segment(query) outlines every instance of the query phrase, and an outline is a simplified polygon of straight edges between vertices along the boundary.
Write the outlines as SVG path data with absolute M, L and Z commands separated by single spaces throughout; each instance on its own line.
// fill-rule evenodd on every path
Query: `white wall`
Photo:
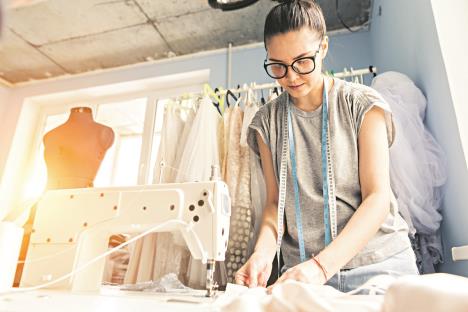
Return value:
M 440 267 L 441 271 L 468 276 L 468 261 L 456 263 L 452 262 L 450 251 L 451 247 L 468 243 L 468 211 L 467 207 L 468 195 L 466 188 L 468 184 L 468 174 L 465 156 L 462 149 L 461 122 L 464 114 L 458 106 L 463 105 L 455 94 L 451 94 L 450 76 L 452 71 L 457 68 L 457 62 L 467 62 L 455 59 L 450 60 L 444 59 L 450 52 L 442 52 L 451 47 L 447 45 L 447 38 L 439 39 L 438 34 L 438 28 L 455 23 L 462 23 L 463 19 L 456 19 L 463 14 L 466 23 L 468 10 L 461 10 L 461 3 L 467 0 L 459 0 L 453 9 L 458 11 L 457 15 L 449 16 L 448 7 L 440 13 L 446 18 L 440 18 L 436 25 L 433 12 L 439 10 L 438 6 L 449 6 L 446 1 L 438 0 L 432 2 L 437 3 L 433 8 L 430 1 L 424 0 L 375 0 L 372 16 L 371 39 L 373 60 L 378 67 L 380 72 L 391 70 L 402 72 L 409 76 L 424 93 L 428 101 L 426 123 L 431 131 L 446 153 L 449 177 L 445 189 L 445 197 L 443 203 L 443 210 L 444 220 L 441 227 L 445 250 L 445 264 Z M 456 30 L 449 26 L 449 31 L 454 31 L 455 40 L 450 42 L 452 47 L 456 45 L 456 40 L 466 41 L 466 27 Z M 454 18 L 453 23 L 445 24 L 447 19 Z M 450 8 L 456 2 L 450 1 Z M 461 83 L 467 83 L 466 77 Z M 466 48 L 459 53 L 467 52 Z M 444 44 L 442 51 L 440 42 Z
M 447 74 L 449 86 L 451 93 L 458 125 L 460 129 L 461 139 L 464 151 L 465 158 L 468 162 L 468 125 L 467 121 L 468 115 L 468 100 L 466 95 L 468 76 L 468 1 L 464 0 L 451 0 L 448 6 L 447 1 L 439 0 L 431 0 L 432 7 L 439 40 Z
M 445 199 L 446 209 L 444 214 L 443 235 L 447 255 L 450 255 L 450 248 L 453 246 L 468 245 L 468 198 L 467 194 L 468 180 L 468 99 L 467 95 L 468 71 L 468 0 L 451 0 L 449 6 L 446 0 L 431 0 L 432 8 L 443 58 L 447 74 L 453 107 L 460 133 L 460 138 L 464 153 L 458 150 L 458 155 L 454 155 L 448 162 L 455 161 L 452 167 L 452 180 L 450 186 L 454 188 Z M 468 260 L 456 263 L 448 261 L 442 266 L 443 270 L 468 276 Z M 440 116 L 432 116 L 431 123 L 437 126 L 440 122 Z M 460 142 L 454 142 L 451 136 L 442 139 L 458 144 Z

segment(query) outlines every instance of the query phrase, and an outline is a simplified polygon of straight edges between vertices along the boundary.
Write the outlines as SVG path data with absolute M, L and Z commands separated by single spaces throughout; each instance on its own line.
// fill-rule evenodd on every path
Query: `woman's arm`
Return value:
M 337 272 L 357 254 L 368 242 L 375 234 L 378 230 L 388 214 L 390 209 L 390 197 L 391 191 L 389 173 L 389 153 L 388 149 L 386 128 L 384 112 L 381 108 L 374 106 L 365 116 L 358 137 L 359 159 L 359 175 L 361 188 L 362 200 L 361 204 L 341 232 L 317 257 L 326 270 L 329 278 Z
M 259 252 L 263 253 L 273 260 L 276 250 L 277 228 L 278 195 L 278 188 L 274 172 L 271 150 L 263 141 L 260 135 L 257 132 L 257 139 L 261 160 L 263 172 L 266 184 L 266 201 L 263 213 L 262 223 L 258 239 L 253 252 Z

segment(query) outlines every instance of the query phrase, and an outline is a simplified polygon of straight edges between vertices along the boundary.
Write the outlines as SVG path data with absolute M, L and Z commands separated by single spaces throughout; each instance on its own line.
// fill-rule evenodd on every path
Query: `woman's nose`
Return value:
M 288 81 L 290 82 L 296 80 L 296 78 L 297 78 L 299 74 L 296 73 L 292 68 L 293 67 L 289 67 L 286 75 L 284 78 Z

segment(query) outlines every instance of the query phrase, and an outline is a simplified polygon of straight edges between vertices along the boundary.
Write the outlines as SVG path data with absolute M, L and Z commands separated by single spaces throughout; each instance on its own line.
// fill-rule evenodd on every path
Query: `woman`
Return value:
M 414 256 L 408 237 L 408 227 L 397 211 L 396 203 L 391 191 L 389 177 L 389 148 L 394 136 L 389 107 L 377 92 L 365 86 L 322 75 L 322 64 L 328 50 L 325 21 L 320 7 L 311 0 L 283 1 L 271 10 L 265 21 L 264 38 L 267 55 L 264 66 L 267 73 L 286 90 L 276 99 L 261 108 L 250 125 L 248 139 L 249 145 L 260 158 L 267 187 L 267 199 L 260 232 L 253 255 L 236 274 L 236 282 L 250 287 L 265 286 L 271 273 L 273 259 L 277 250 L 277 240 L 281 238 L 281 252 L 284 263 L 277 284 L 289 279 L 318 284 L 328 284 L 342 291 L 349 291 L 358 287 L 376 274 L 418 274 Z M 284 205 L 284 221 L 279 230 L 277 219 L 281 220 Z

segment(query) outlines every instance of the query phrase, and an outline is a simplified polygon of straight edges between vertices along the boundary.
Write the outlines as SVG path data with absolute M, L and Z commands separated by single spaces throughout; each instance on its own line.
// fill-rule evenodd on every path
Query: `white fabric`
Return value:
M 189 109 L 187 113 L 187 115 L 182 134 L 181 135 L 179 139 L 179 141 L 173 141 L 172 145 L 176 145 L 176 154 L 175 167 L 178 168 L 180 167 L 181 159 L 186 146 L 187 140 L 191 130 L 196 113 L 195 109 Z M 176 181 L 177 175 L 177 171 L 174 171 L 174 175 L 172 177 L 172 181 Z
M 221 117 L 209 98 L 206 97 L 201 100 L 199 107 L 189 131 L 180 161 L 176 178 L 176 182 L 209 181 L 212 171 L 212 165 L 220 166 L 218 141 L 218 127 Z M 205 280 L 205 267 L 199 260 L 191 259 L 189 265 L 187 276 L 188 280 L 187 282 L 189 287 L 198 288 L 203 287 Z
M 444 155 L 442 149 L 425 127 L 424 122 L 426 106 L 426 99 L 422 93 L 407 76 L 396 72 L 387 72 L 377 76 L 372 83 L 372 87 L 381 93 L 384 98 L 389 104 L 393 113 L 396 131 L 396 137 L 390 152 L 390 171 L 392 188 L 396 195 L 400 210 L 404 216 L 409 213 L 415 230 L 423 234 L 434 234 L 439 228 L 441 220 L 440 206 L 442 198 L 441 187 L 445 182 L 447 177 L 445 168 Z
M 176 168 L 175 159 L 176 161 L 177 144 L 174 142 L 178 142 L 183 132 L 184 126 L 184 122 L 180 116 L 180 112 L 176 109 L 175 105 L 169 104 L 165 109 L 161 138 L 157 159 L 154 168 L 153 183 L 167 183 L 174 182 L 173 178 L 176 174 L 174 168 Z M 161 175 L 161 162 L 163 162 L 164 166 Z
M 468 278 L 459 276 L 441 273 L 416 276 L 408 276 L 402 277 L 390 285 L 385 295 L 382 312 L 418 311 L 431 312 L 449 311 L 452 312 L 468 312 Z
M 154 233 L 148 235 L 135 243 L 124 281 L 126 284 L 144 282 L 158 279 L 167 273 L 176 273 L 181 281 L 185 281 L 190 254 L 180 233 Z M 181 115 L 181 110 L 177 103 L 170 103 L 165 107 L 160 146 L 159 145 L 157 160 L 154 168 L 153 183 L 168 183 L 175 182 L 181 157 L 182 149 L 188 137 L 194 117 L 194 113 L 190 109 L 185 122 Z M 162 171 L 160 165 L 162 161 L 164 164 Z
M 352 293 L 343 293 L 330 286 L 308 284 L 292 280 L 288 280 L 281 284 L 275 287 L 270 295 L 268 295 L 265 288 L 248 288 L 241 286 L 228 284 L 225 296 L 219 299 L 218 303 L 222 312 L 277 312 L 309 311 L 320 312 L 379 312 L 383 301 L 383 296 L 372 293 L 376 281 L 386 288 L 394 279 L 387 276 L 380 276 L 372 279 L 367 283 L 358 289 L 360 290 L 365 289 L 371 291 L 371 295 L 365 295 L 353 296 Z
M 386 275 L 382 275 L 374 277 L 357 289 L 348 293 L 343 293 L 329 286 L 323 285 L 315 285 L 289 280 L 275 287 L 269 296 L 264 288 L 248 288 L 243 286 L 228 284 L 225 292 L 216 302 L 220 311 L 227 312 L 264 312 L 284 311 L 289 312 L 295 311 L 334 312 L 372 312 L 390 312 L 413 311 L 436 312 L 444 311 L 457 312 L 468 312 L 468 278 L 449 274 L 438 273 L 423 275 L 410 275 L 397 278 Z M 365 291 L 370 295 L 353 295 Z
M 258 111 L 258 106 L 257 106 L 253 97 L 253 91 L 249 89 L 247 99 L 244 109 L 244 116 L 243 121 L 240 141 L 240 145 L 243 147 L 248 147 L 247 140 L 247 134 L 248 128 L 257 111 Z
M 187 138 L 187 143 L 181 158 L 176 178 L 176 182 L 210 181 L 212 165 L 220 167 L 218 145 L 218 135 L 217 131 L 219 122 L 221 117 L 209 98 L 206 97 L 201 100 L 200 106 L 195 117 L 189 134 Z

